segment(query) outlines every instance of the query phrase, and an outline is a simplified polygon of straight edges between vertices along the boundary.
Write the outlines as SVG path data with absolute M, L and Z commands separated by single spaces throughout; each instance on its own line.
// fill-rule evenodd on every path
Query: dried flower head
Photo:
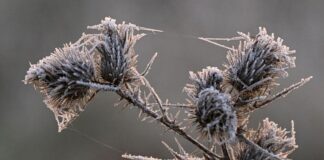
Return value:
M 221 87 L 223 80 L 223 76 L 222 71 L 215 67 L 208 67 L 197 73 L 190 72 L 190 78 L 193 82 L 193 84 L 187 84 L 184 90 L 190 98 L 195 108 L 191 110 L 192 118 L 197 125 L 199 129 L 203 135 L 208 136 L 221 143 L 231 141 L 235 137 L 236 131 L 237 122 L 235 112 L 233 109 L 231 101 L 231 95 L 221 92 Z
M 211 87 L 201 91 L 198 96 L 198 100 L 195 108 L 192 112 L 194 120 L 200 130 L 202 134 L 214 139 L 215 141 L 220 143 L 229 142 L 235 138 L 237 126 L 237 122 L 236 115 L 231 103 L 231 99 L 229 94 L 219 92 L 216 88 Z
M 139 30 L 139 27 L 133 24 L 125 24 L 124 22 L 121 24 L 116 24 L 116 20 L 106 17 L 100 24 L 93 26 L 87 28 L 99 30 L 101 34 L 95 38 L 97 38 L 96 44 L 94 44 L 99 54 L 99 59 L 97 62 L 97 71 L 100 78 L 103 82 L 109 83 L 114 85 L 118 85 L 124 82 L 129 82 L 134 80 L 138 74 L 135 67 L 137 62 L 137 54 L 135 53 L 134 46 L 137 40 L 138 40 L 146 34 L 134 34 L 134 30 Z
M 244 103 L 247 102 L 254 102 L 263 99 L 268 96 L 272 88 L 278 84 L 274 81 L 280 77 L 287 77 L 288 75 L 286 69 L 295 67 L 295 57 L 290 55 L 296 52 L 291 50 L 288 47 L 282 44 L 283 40 L 279 37 L 275 40 L 274 34 L 270 35 L 269 36 L 265 28 L 260 28 L 258 34 L 254 37 L 252 37 L 248 34 L 241 33 L 239 38 L 243 39 L 243 43 L 241 43 L 237 49 L 228 50 L 227 58 L 229 63 L 225 65 L 226 69 L 224 72 L 225 80 L 223 87 L 226 92 L 229 92 L 235 102 L 245 102 L 243 103 L 236 103 L 235 108 L 237 112 L 238 123 L 240 128 L 245 128 L 248 122 L 250 112 L 254 110 L 253 103 Z
M 210 66 L 197 73 L 192 72 L 188 72 L 190 73 L 190 80 L 193 81 L 193 84 L 187 84 L 184 90 L 188 95 L 190 98 L 194 99 L 198 98 L 199 93 L 203 90 L 207 88 L 213 87 L 216 89 L 220 90 L 221 86 L 221 84 L 223 81 L 223 75 L 221 70 L 220 70 L 216 67 L 210 67 Z
M 263 95 L 267 94 L 270 89 L 277 84 L 273 81 L 279 77 L 284 77 L 289 76 L 285 69 L 295 67 L 295 58 L 290 55 L 296 52 L 291 50 L 288 47 L 282 44 L 283 40 L 279 37 L 275 40 L 274 34 L 268 35 L 265 28 L 260 28 L 259 33 L 253 39 L 248 33 L 248 35 L 241 33 L 240 34 L 244 40 L 239 46 L 237 50 L 229 50 L 227 55 L 228 63 L 229 64 L 225 65 L 226 69 L 225 75 L 230 84 L 239 92 L 246 91 L 240 98 L 245 99 L 255 98 L 257 96 Z
M 57 49 L 49 56 L 42 59 L 36 64 L 31 65 L 24 80 L 25 83 L 33 84 L 45 97 L 44 101 L 49 109 L 53 111 L 59 127 L 59 131 L 63 130 L 66 126 L 72 122 L 85 107 L 86 104 L 93 94 L 95 92 L 88 87 L 79 84 L 79 82 L 91 82 L 94 78 L 94 65 L 91 56 L 84 50 L 80 50 L 67 45 L 60 49 Z
M 288 155 L 292 153 L 298 146 L 296 144 L 294 127 L 292 121 L 292 127 L 291 131 L 287 131 L 281 128 L 275 123 L 266 118 L 256 131 L 251 130 L 246 134 L 247 138 L 255 143 L 272 154 L 276 156 L 284 159 L 288 157 Z M 264 154 L 252 146 L 240 143 L 239 146 L 237 157 L 238 160 L 250 160 L 252 159 L 257 160 L 272 159 L 269 156 Z M 291 136 L 289 138 L 289 132 Z

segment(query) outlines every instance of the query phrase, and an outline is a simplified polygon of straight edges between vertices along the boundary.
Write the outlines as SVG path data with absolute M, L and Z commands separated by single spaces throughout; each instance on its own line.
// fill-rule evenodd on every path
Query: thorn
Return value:
M 152 65 L 158 54 L 157 51 L 152 57 L 151 59 L 147 65 L 145 69 L 141 74 L 141 76 L 146 76 L 149 72 L 152 66 Z
M 233 48 L 231 48 L 227 46 L 221 44 L 210 40 L 206 38 L 202 37 L 198 37 L 198 39 L 202 40 L 215 45 L 219 46 L 219 47 L 227 49 L 232 51 L 236 51 L 237 50 L 232 47 Z
M 138 26 L 137 28 L 139 29 L 137 30 L 150 31 L 154 33 L 155 32 L 160 32 L 160 33 L 164 31 L 156 29 L 155 29 L 144 27 L 142 27 Z

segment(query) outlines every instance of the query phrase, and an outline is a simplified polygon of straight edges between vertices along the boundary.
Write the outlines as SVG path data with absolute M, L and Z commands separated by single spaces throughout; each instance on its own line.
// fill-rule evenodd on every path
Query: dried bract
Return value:
M 49 109 L 53 111 L 58 124 L 59 130 L 60 131 L 67 127 L 68 124 L 79 115 L 80 112 L 84 109 L 86 104 L 93 94 L 95 92 L 88 87 L 78 84 L 78 82 L 91 82 L 94 78 L 94 67 L 91 56 L 87 52 L 86 50 L 80 50 L 66 45 L 60 49 L 56 49 L 51 55 L 44 58 L 37 63 L 32 65 L 27 72 L 24 82 L 32 84 L 45 96 L 44 101 Z

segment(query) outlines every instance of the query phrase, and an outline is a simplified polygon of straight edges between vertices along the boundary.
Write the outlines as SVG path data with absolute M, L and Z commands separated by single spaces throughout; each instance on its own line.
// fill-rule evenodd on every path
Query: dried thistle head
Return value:
M 288 157 L 288 155 L 292 153 L 298 146 L 296 143 L 294 127 L 292 121 L 292 127 L 291 132 L 281 128 L 275 123 L 266 118 L 258 128 L 256 131 L 250 130 L 246 135 L 247 138 L 255 143 L 272 154 L 284 159 Z M 269 156 L 264 154 L 251 146 L 244 144 L 240 143 L 237 154 L 237 160 L 248 160 L 252 159 L 257 160 L 272 159 Z M 289 138 L 289 134 L 291 135 Z
M 121 24 L 116 24 L 116 20 L 106 17 L 100 24 L 93 26 L 87 28 L 99 30 L 101 32 L 99 36 L 96 37 L 97 39 L 95 46 L 99 54 L 96 70 L 100 79 L 105 83 L 109 83 L 114 85 L 118 85 L 124 82 L 129 82 L 137 79 L 138 74 L 136 70 L 137 56 L 139 56 L 135 53 L 134 46 L 137 40 L 138 40 L 146 34 L 135 34 L 133 30 L 139 30 L 139 28 L 133 24 L 125 24 L 124 22 Z
M 232 107 L 230 95 L 228 94 L 219 92 L 216 88 L 211 87 L 201 91 L 198 96 L 198 99 L 196 103 L 196 108 L 191 111 L 193 116 L 194 121 L 197 125 L 198 129 L 200 130 L 202 134 L 211 138 L 220 143 L 228 142 L 233 141 L 236 135 L 237 123 L 236 114 Z
M 193 72 L 189 72 L 190 74 L 190 80 L 193 81 L 193 84 L 187 84 L 184 90 L 188 95 L 191 99 L 197 99 L 200 92 L 205 89 L 208 88 L 213 87 L 216 89 L 220 90 L 221 86 L 221 84 L 223 81 L 223 74 L 221 70 L 220 70 L 216 67 L 212 67 L 208 66 L 208 67 L 199 72 L 195 73 Z
M 71 46 L 65 45 L 62 49 L 57 49 L 49 56 L 42 59 L 36 64 L 31 65 L 25 77 L 24 83 L 33 84 L 44 96 L 44 101 L 49 109 L 53 111 L 59 127 L 59 132 L 65 128 L 72 122 L 85 107 L 86 104 L 90 98 L 94 93 L 94 91 L 88 87 L 78 84 L 78 82 L 91 82 L 94 78 L 94 65 L 90 54 L 85 50 L 80 50 Z
M 190 78 L 193 82 L 193 84 L 187 84 L 184 90 L 188 95 L 191 99 L 192 102 L 195 107 L 190 112 L 192 118 L 203 135 L 213 139 L 217 142 L 221 143 L 230 141 L 234 139 L 236 133 L 237 123 L 236 114 L 232 106 L 231 96 L 229 94 L 221 92 L 221 88 L 223 80 L 223 76 L 222 71 L 215 67 L 208 67 L 197 73 L 190 72 Z
M 288 47 L 282 44 L 283 40 L 280 38 L 275 39 L 274 35 L 268 35 L 268 34 L 265 28 L 260 28 L 259 33 L 253 38 L 248 34 L 239 33 L 244 40 L 243 41 L 236 50 L 229 50 L 227 55 L 228 63 L 229 64 L 225 65 L 226 69 L 225 75 L 228 82 L 230 84 L 239 92 L 246 91 L 239 97 L 244 100 L 254 98 L 261 95 L 267 95 L 269 90 L 276 85 L 275 80 L 279 77 L 287 77 L 288 75 L 286 69 L 290 68 L 295 67 L 295 57 L 290 55 L 296 52 L 291 50 Z
M 260 28 L 258 34 L 254 37 L 252 37 L 248 34 L 239 33 L 242 40 L 243 38 L 243 44 L 241 41 L 237 49 L 229 50 L 227 55 L 228 63 L 225 65 L 223 89 L 230 93 L 234 102 L 245 102 L 243 103 L 235 103 L 235 110 L 237 111 L 238 123 L 240 128 L 245 128 L 248 122 L 249 117 L 249 113 L 255 109 L 253 105 L 255 101 L 261 100 L 268 96 L 272 88 L 277 85 L 276 79 L 280 77 L 288 77 L 287 69 L 295 67 L 295 58 L 291 55 L 296 52 L 291 50 L 288 47 L 282 44 L 283 40 L 280 38 L 275 39 L 274 35 L 268 35 L 268 34 L 265 28 Z M 253 102 L 251 103 L 244 103 L 246 102 Z

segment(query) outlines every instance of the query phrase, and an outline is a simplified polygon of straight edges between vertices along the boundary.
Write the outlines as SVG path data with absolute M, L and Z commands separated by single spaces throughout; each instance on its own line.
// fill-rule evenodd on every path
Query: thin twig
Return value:
M 137 29 L 140 30 L 145 31 L 149 31 L 154 33 L 157 32 L 164 32 L 162 30 L 154 29 L 145 27 L 137 26 Z
M 171 148 L 166 142 L 162 141 L 162 143 L 169 151 L 175 158 L 179 160 L 183 160 L 184 159 L 183 156 L 178 153 Z
M 212 41 L 214 40 L 219 41 L 231 41 L 240 40 L 244 40 L 245 38 L 241 36 L 237 36 L 239 37 L 224 38 L 204 38 Z
M 150 70 L 153 63 L 158 54 L 159 53 L 155 53 L 147 65 L 145 69 L 142 74 L 140 74 L 141 79 L 143 80 L 147 88 L 149 89 L 157 103 L 163 116 L 165 116 L 165 110 L 162 104 L 162 101 L 159 96 L 156 92 L 154 88 L 151 86 L 149 82 L 144 76 L 148 74 L 149 70 Z
M 121 156 L 121 157 L 125 159 L 132 160 L 162 160 L 162 159 L 150 157 L 148 157 L 137 155 L 131 155 L 126 153 Z
M 165 111 L 166 113 L 166 111 L 162 104 L 162 101 L 159 96 L 156 92 L 154 88 L 150 85 L 149 81 L 144 77 L 142 78 L 145 83 L 146 87 L 151 91 L 154 98 L 158 104 L 158 105 L 163 116 L 166 116 Z
M 286 88 L 280 92 L 276 94 L 270 98 L 263 101 L 259 103 L 254 103 L 256 104 L 252 107 L 256 109 L 259 108 L 263 107 L 268 104 L 279 98 L 284 97 L 290 93 L 294 90 L 297 89 L 305 84 L 310 81 L 313 77 L 311 75 L 310 77 L 303 79 L 301 79 L 301 81 L 296 83 L 292 85 L 287 88 Z
M 186 109 L 190 109 L 194 108 L 194 105 L 190 104 L 186 104 L 178 103 L 174 104 L 170 103 L 162 103 L 162 106 L 167 107 L 182 108 Z M 159 105 L 157 104 L 159 103 L 150 103 L 146 105 L 150 106 Z
M 210 40 L 208 38 L 200 37 L 198 39 L 205 41 L 218 46 L 232 51 L 236 51 L 236 49 L 232 48 L 229 47 L 218 43 Z
M 157 52 L 156 52 L 151 59 L 147 65 L 145 69 L 141 74 L 141 76 L 146 76 L 149 72 L 153 63 L 156 58 L 158 54 Z
M 175 141 L 178 147 L 180 153 L 186 156 L 188 156 L 188 154 L 185 150 L 177 139 L 176 137 L 175 140 Z
M 240 98 L 238 98 L 237 102 L 235 102 L 234 106 L 237 107 L 243 107 L 247 104 L 249 103 L 253 103 L 263 101 L 268 97 L 265 96 L 259 96 L 251 99 L 243 100 Z

